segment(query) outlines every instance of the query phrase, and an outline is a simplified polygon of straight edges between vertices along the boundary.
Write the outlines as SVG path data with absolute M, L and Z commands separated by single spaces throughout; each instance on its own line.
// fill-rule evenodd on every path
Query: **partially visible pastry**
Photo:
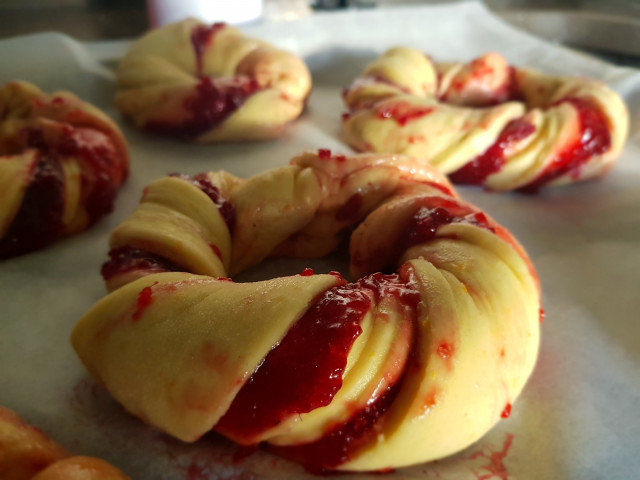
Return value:
M 617 94 L 601 82 L 581 77 L 551 76 L 529 69 L 512 67 L 497 53 L 489 53 L 468 63 L 436 63 L 417 49 L 399 47 L 390 50 L 369 65 L 343 94 L 349 112 L 343 115 L 342 128 L 348 143 L 358 150 L 412 155 L 434 166 L 458 183 L 483 185 L 492 190 L 509 190 L 536 191 L 548 185 L 559 185 L 599 177 L 610 169 L 622 150 L 628 131 L 628 114 L 625 104 Z
M 32 84 L 22 81 L 6 83 L 0 91 L 0 259 L 36 250 L 60 238 L 81 231 L 112 210 L 117 191 L 128 174 L 129 158 L 125 139 L 116 124 L 100 110 L 68 92 L 45 93 Z
M 104 461 L 96 458 L 79 456 L 72 456 L 59 445 L 50 439 L 40 430 L 23 422 L 17 414 L 6 408 L 0 406 L 0 478 L 4 480 L 130 480 L 116 468 Z
M 221 23 L 207 25 L 194 19 L 188 19 L 149 32 L 134 44 L 120 64 L 117 75 L 119 88 L 115 99 L 117 108 L 139 127 L 160 134 L 203 143 L 263 139 L 276 137 L 282 134 L 285 126 L 301 114 L 311 87 L 311 76 L 305 63 L 293 54 L 276 48 L 262 41 L 246 37 L 237 28 Z

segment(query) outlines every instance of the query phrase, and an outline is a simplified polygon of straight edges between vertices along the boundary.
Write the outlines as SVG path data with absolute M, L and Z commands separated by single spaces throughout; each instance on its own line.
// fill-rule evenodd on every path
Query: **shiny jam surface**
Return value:
M 455 183 L 479 185 L 484 183 L 488 176 L 499 171 L 505 163 L 505 151 L 520 141 L 529 136 L 535 131 L 535 126 L 521 118 L 509 122 L 502 131 L 495 142 L 483 153 L 450 175 L 450 179 Z
M 6 258 L 35 250 L 53 241 L 64 233 L 64 226 L 62 222 L 65 201 L 64 178 L 61 167 L 57 160 L 46 156 L 41 156 L 36 162 L 32 173 L 30 183 L 26 191 L 21 205 L 15 217 L 4 235 L 0 240 L 0 258 Z
M 185 271 L 185 269 L 165 258 L 151 253 L 142 249 L 135 248 L 128 246 L 124 246 L 109 250 L 109 260 L 102 265 L 101 273 L 104 280 L 108 280 L 118 275 L 138 270 L 142 270 L 149 274 L 170 271 Z
M 226 434 L 231 433 L 244 437 L 248 443 L 263 431 L 275 426 L 292 415 L 303 413 L 328 404 L 342 385 L 342 376 L 350 349 L 361 330 L 360 323 L 375 301 L 392 297 L 409 312 L 415 312 L 420 300 L 419 292 L 398 274 L 386 275 L 377 273 L 363 278 L 352 284 L 341 284 L 326 291 L 290 330 L 280 344 L 270 352 L 263 363 L 241 390 L 228 411 L 214 429 Z M 370 400 L 365 407 L 354 412 L 347 422 L 333 426 L 316 442 L 290 447 L 272 447 L 274 451 L 288 458 L 294 458 L 306 465 L 310 470 L 318 471 L 335 466 L 345 461 L 351 453 L 376 433 L 371 428 L 389 407 L 395 395 L 398 381 Z
M 559 100 L 555 105 L 569 103 L 577 110 L 580 124 L 579 132 L 574 142 L 558 154 L 551 164 L 533 181 L 519 190 L 525 193 L 535 193 L 545 185 L 561 176 L 568 174 L 575 178 L 579 177 L 581 168 L 594 156 L 603 154 L 609 150 L 611 145 L 611 139 L 610 128 L 608 120 L 600 108 L 593 101 L 574 97 L 569 97 Z
M 189 117 L 178 123 L 168 121 L 156 120 L 148 122 L 144 127 L 151 132 L 177 137 L 188 140 L 194 139 L 207 132 L 230 116 L 249 97 L 261 88 L 257 81 L 248 77 L 236 76 L 231 83 L 216 82 L 209 77 L 202 77 L 196 87 L 194 94 L 184 100 L 183 106 Z
M 213 202 L 217 207 L 231 233 L 233 231 L 236 221 L 236 214 L 235 209 L 231 203 L 222 196 L 218 188 L 211 181 L 206 173 L 200 173 L 192 176 L 181 174 L 170 174 L 170 176 L 178 177 L 191 183 L 204 192 Z

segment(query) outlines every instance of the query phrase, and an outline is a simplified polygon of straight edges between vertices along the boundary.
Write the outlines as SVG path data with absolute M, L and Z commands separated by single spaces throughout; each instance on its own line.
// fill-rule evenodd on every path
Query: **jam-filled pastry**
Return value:
M 280 136 L 288 123 L 296 119 L 301 113 L 311 89 L 311 76 L 305 63 L 293 54 L 276 48 L 262 41 L 245 37 L 240 30 L 222 23 L 207 25 L 192 18 L 159 28 L 145 35 L 133 45 L 121 63 L 117 74 L 119 89 L 115 98 L 117 108 L 139 127 L 160 134 L 200 143 L 265 139 Z
M 368 154 L 347 157 L 324 150 L 295 157 L 289 165 L 242 180 L 224 171 L 164 178 L 147 185 L 138 209 L 112 233 L 110 259 L 102 269 L 109 288 L 115 290 L 100 301 L 76 324 L 71 343 L 88 369 L 131 414 L 184 441 L 193 442 L 212 429 L 245 446 L 266 442 L 268 449 L 315 470 L 361 471 L 394 468 L 440 458 L 467 447 L 507 415 L 533 368 L 538 350 L 540 304 L 538 278 L 525 252 L 511 234 L 476 207 L 461 200 L 443 175 L 411 157 Z M 335 250 L 350 233 L 350 274 L 356 280 L 350 284 L 337 273 L 314 274 L 309 268 L 297 275 L 250 283 L 237 283 L 227 278 L 270 256 L 318 257 Z
M 628 131 L 628 112 L 622 99 L 603 83 L 582 77 L 551 76 L 529 69 L 512 67 L 497 53 L 489 53 L 468 63 L 436 63 L 421 52 L 410 48 L 400 47 L 390 50 L 369 65 L 343 94 L 349 112 L 343 115 L 342 129 L 349 144 L 359 150 L 413 155 L 431 164 L 456 183 L 483 185 L 491 190 L 515 190 L 534 192 L 547 185 L 559 185 L 599 177 L 610 169 L 622 150 Z
M 130 480 L 121 471 L 104 461 L 93 457 L 77 456 L 72 456 L 58 444 L 50 439 L 40 430 L 23 422 L 13 411 L 0 406 L 0 478 L 4 480 Z
M 6 258 L 38 249 L 62 237 L 81 231 L 112 210 L 113 204 L 118 188 L 127 176 L 129 161 L 127 145 L 117 125 L 101 111 L 68 92 L 45 93 L 32 84 L 22 81 L 13 81 L 0 88 L 0 258 Z

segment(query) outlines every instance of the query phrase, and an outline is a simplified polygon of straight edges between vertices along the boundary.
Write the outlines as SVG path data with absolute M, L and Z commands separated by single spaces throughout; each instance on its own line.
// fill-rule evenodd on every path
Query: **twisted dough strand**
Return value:
M 0 88 L 0 189 L 2 196 L 0 203 L 0 259 L 34 250 L 60 237 L 77 233 L 111 211 L 117 190 L 128 174 L 128 153 L 126 143 L 117 125 L 102 112 L 68 92 L 46 94 L 30 83 L 15 80 Z
M 304 62 L 292 54 L 275 48 L 264 42 L 246 37 L 236 28 L 223 24 L 206 25 L 194 19 L 187 19 L 150 32 L 134 44 L 119 66 L 118 79 L 119 88 L 115 100 L 117 108 L 138 126 L 155 132 L 204 143 L 222 141 L 249 140 L 270 138 L 280 135 L 285 125 L 300 115 L 311 87 L 311 77 Z
M 343 118 L 343 131 L 349 144 L 358 150 L 408 154 L 422 159 L 447 174 L 456 183 L 482 184 L 491 189 L 536 191 L 546 185 L 558 185 L 597 177 L 609 170 L 622 149 L 628 130 L 628 113 L 621 98 L 601 82 L 580 77 L 548 76 L 532 70 L 511 67 L 499 54 L 491 53 L 467 63 L 437 64 L 417 50 L 399 47 L 388 51 L 367 67 L 343 95 L 349 111 Z
M 290 165 L 242 180 L 225 172 L 157 180 L 147 187 L 137 211 L 116 228 L 111 239 L 111 258 L 102 271 L 112 293 L 96 304 L 78 323 L 71 338 L 75 349 L 90 371 L 130 413 L 181 439 L 192 442 L 213 428 L 241 444 L 269 443 L 274 451 L 314 469 L 373 470 L 424 462 L 456 452 L 479 438 L 508 411 L 532 370 L 537 353 L 539 329 L 539 292 L 536 273 L 517 240 L 484 213 L 460 199 L 443 176 L 410 157 L 367 154 L 347 157 L 324 150 L 295 157 Z M 361 278 L 350 285 L 337 274 L 315 275 L 311 272 L 254 283 L 236 283 L 225 277 L 258 263 L 269 255 L 320 256 L 338 247 L 351 230 L 351 274 Z

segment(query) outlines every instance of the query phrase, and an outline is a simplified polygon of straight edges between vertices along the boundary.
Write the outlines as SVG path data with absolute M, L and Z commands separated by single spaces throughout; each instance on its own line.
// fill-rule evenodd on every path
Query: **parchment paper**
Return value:
M 339 137 L 340 93 L 370 60 L 389 47 L 402 44 L 418 47 L 438 60 L 468 60 L 491 49 L 503 53 L 512 64 L 533 66 L 550 73 L 586 75 L 604 80 L 624 96 L 632 112 L 631 137 L 615 169 L 603 180 L 544 192 L 538 196 L 488 193 L 476 188 L 459 188 L 463 197 L 479 205 L 516 234 L 530 253 L 540 275 L 546 314 L 538 366 L 510 416 L 469 449 L 448 459 L 386 474 L 385 478 L 472 479 L 640 479 L 640 222 L 640 71 L 611 65 L 543 41 L 509 27 L 492 16 L 477 2 L 457 4 L 319 14 L 294 22 L 265 23 L 244 30 L 303 55 L 313 72 L 315 85 L 306 114 L 283 139 L 271 142 L 216 146 L 188 145 L 138 132 L 118 115 L 112 103 L 115 85 L 111 68 L 126 49 L 126 43 L 81 44 L 61 34 L 47 33 L 0 41 L 0 82 L 18 78 L 34 82 L 46 90 L 68 89 L 103 109 L 118 121 L 131 144 L 132 174 L 118 197 L 115 212 L 90 230 L 38 252 L 0 263 L 0 404 L 13 409 L 76 453 L 100 456 L 120 467 L 135 480 L 307 478 L 303 469 L 263 452 L 234 460 L 235 446 L 214 434 L 190 446 L 171 439 L 126 414 L 88 375 L 69 345 L 69 334 L 77 319 L 105 292 L 98 270 L 106 257 L 108 233 L 134 209 L 145 183 L 174 170 L 186 173 L 225 169 L 243 177 L 283 164 L 303 149 L 327 148 L 349 151 Z M 322 262 L 272 261 L 244 278 L 261 278 L 296 272 L 309 265 L 321 271 L 344 266 Z M 382 478 L 359 474 L 348 479 Z

